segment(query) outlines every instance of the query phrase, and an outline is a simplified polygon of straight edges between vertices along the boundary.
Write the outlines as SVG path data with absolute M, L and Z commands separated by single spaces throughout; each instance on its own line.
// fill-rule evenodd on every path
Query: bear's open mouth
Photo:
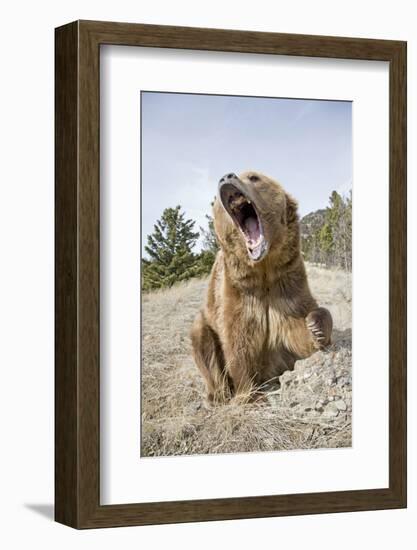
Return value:
M 266 250 L 266 242 L 260 217 L 253 202 L 247 197 L 236 187 L 232 184 L 228 183 L 222 185 L 220 191 L 221 202 L 244 237 L 249 256 L 254 261 L 259 261 L 263 256 Z

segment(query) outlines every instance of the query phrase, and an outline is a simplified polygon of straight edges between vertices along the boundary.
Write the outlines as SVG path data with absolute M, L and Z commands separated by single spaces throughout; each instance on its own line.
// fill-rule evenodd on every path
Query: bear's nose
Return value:
M 237 177 L 235 173 L 231 173 L 227 174 L 220 179 L 220 183 L 223 183 L 229 180 L 236 179 L 237 179 Z

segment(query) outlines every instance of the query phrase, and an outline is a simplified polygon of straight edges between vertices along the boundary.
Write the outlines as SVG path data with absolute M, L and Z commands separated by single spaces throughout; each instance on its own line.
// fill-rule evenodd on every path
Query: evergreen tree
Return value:
M 207 230 L 201 227 L 200 226 L 200 230 L 203 236 L 203 250 L 212 252 L 215 255 L 219 249 L 219 247 L 214 227 L 214 221 L 212 216 L 206 214 L 207 224 L 208 222 L 208 228 Z
M 345 200 L 344 208 L 343 213 L 340 224 L 341 240 L 341 266 L 346 270 L 352 270 L 352 191 L 350 190 L 349 196 Z
M 334 190 L 329 198 L 330 206 L 327 211 L 327 221 L 330 227 L 333 242 L 331 249 L 332 259 L 331 264 L 348 270 L 351 269 L 352 261 L 352 204 L 351 191 L 349 197 L 344 198 Z
M 332 252 L 334 245 L 334 239 L 331 224 L 327 221 L 322 227 L 319 232 L 318 238 L 320 251 L 319 258 L 320 256 L 320 263 L 324 263 L 329 266 L 332 262 Z
M 202 250 L 199 256 L 199 271 L 198 276 L 208 275 L 210 272 L 216 257 L 219 247 L 214 227 L 214 221 L 212 216 L 206 214 L 208 229 L 200 227 L 200 231 L 203 236 L 203 243 Z M 213 201 L 210 205 L 213 206 Z
M 352 266 L 352 196 L 351 191 L 348 197 L 343 197 L 334 190 L 329 198 L 329 204 L 321 220 L 320 225 L 314 227 L 310 233 L 308 233 L 301 238 L 302 250 L 305 260 L 312 262 L 318 262 L 324 264 L 328 267 L 338 267 L 347 270 L 351 270 Z M 311 219 L 312 213 L 307 217 Z M 321 211 L 318 211 L 322 217 Z
M 216 255 L 212 251 L 206 250 L 202 250 L 198 256 L 196 275 L 194 276 L 202 277 L 206 276 L 210 273 L 215 260 Z
M 160 220 L 155 224 L 153 233 L 147 237 L 147 245 L 145 249 L 150 259 L 142 259 L 142 289 L 147 290 L 172 286 L 174 283 L 188 279 L 198 274 L 198 258 L 191 252 L 200 234 L 193 231 L 195 222 L 191 220 L 186 220 L 180 206 L 176 207 L 165 209 Z

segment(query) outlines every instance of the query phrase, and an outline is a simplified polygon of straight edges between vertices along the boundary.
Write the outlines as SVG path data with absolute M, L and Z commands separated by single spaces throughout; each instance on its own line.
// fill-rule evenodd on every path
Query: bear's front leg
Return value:
M 204 378 L 206 384 L 207 394 L 207 399 L 209 403 L 221 403 L 230 399 L 231 393 L 231 387 L 229 377 L 225 369 L 224 358 L 222 348 L 218 336 L 206 321 L 204 314 L 200 312 L 197 316 L 194 322 L 191 333 L 192 347 L 194 359 L 196 364 Z
M 259 368 L 258 345 L 255 329 L 250 330 L 244 325 L 236 321 L 228 326 L 227 335 L 223 343 L 223 347 L 225 359 L 225 367 L 232 385 L 233 391 L 233 395 L 245 401 L 253 401 L 257 399 L 257 369 Z
M 251 370 L 253 370 L 253 366 L 248 362 L 248 358 L 239 354 L 233 356 L 226 362 L 226 366 L 233 388 L 233 395 L 238 396 L 246 401 L 251 401 L 255 398 L 256 388 L 254 375 L 251 375 Z
M 314 345 L 315 348 L 319 350 L 324 348 L 331 344 L 331 337 L 333 325 L 332 317 L 329 311 L 326 308 L 320 307 L 313 310 L 307 315 L 306 320 L 307 327 L 311 333 Z

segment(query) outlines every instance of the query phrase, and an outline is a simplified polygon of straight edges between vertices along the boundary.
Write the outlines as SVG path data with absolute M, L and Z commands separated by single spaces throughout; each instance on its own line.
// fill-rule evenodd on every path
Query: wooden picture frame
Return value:
M 77 21 L 56 29 L 56 165 L 56 270 L 55 465 L 55 521 L 77 528 L 90 528 L 184 522 L 401 508 L 406 507 L 406 42 L 393 41 L 148 25 L 85 21 Z M 99 494 L 100 396 L 99 311 L 99 203 L 100 199 L 99 178 L 99 66 L 100 46 L 106 44 L 265 54 L 389 61 L 390 110 L 389 121 L 389 233 L 389 488 L 285 495 L 113 505 L 101 505 Z

